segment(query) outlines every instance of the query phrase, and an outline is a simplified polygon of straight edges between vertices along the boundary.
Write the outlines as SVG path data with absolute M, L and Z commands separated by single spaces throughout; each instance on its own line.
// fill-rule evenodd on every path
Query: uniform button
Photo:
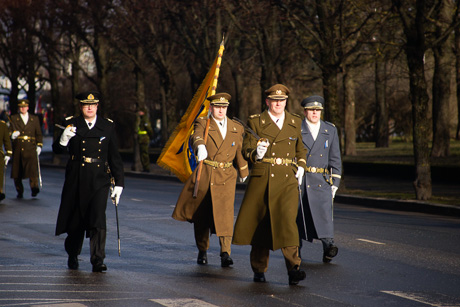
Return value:
M 213 184 L 214 183 L 211 183 L 211 187 Z
M 310 188 L 310 185 L 307 185 L 307 188 Z
M 274 146 L 277 144 L 274 142 L 273 145 Z
M 85 141 L 85 140 L 83 140 L 82 142 L 84 145 Z
M 309 157 L 313 156 L 311 155 L 310 153 Z
M 97 166 L 98 167 L 100 167 L 99 163 Z
M 271 174 L 271 177 L 274 177 L 274 174 Z
M 287 156 L 289 156 L 289 153 L 287 153 Z
M 288 174 L 286 174 L 286 177 L 288 177 Z
M 274 164 L 271 165 L 274 166 Z
M 324 155 L 320 154 L 321 157 Z
M 82 166 L 84 166 L 84 163 L 82 163 Z
M 100 152 L 101 152 L 101 149 L 97 150 Z
M 292 142 L 288 142 L 288 145 L 292 144 L 290 143 Z
M 275 156 L 275 153 L 272 153 L 272 156 Z
M 321 187 L 321 184 L 319 184 L 318 187 Z
M 101 142 L 98 143 L 101 144 Z

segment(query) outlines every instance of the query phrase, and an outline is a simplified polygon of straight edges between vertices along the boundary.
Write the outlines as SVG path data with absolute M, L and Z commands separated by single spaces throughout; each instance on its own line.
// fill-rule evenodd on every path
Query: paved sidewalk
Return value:
M 433 183 L 433 195 L 442 196 L 458 197 L 459 201 L 459 206 L 452 206 L 427 202 L 366 197 L 343 194 L 339 188 L 335 201 L 342 204 L 348 204 L 368 207 L 402 211 L 427 213 L 455 217 L 460 217 L 460 188 L 457 183 Z M 374 177 L 348 175 L 345 177 L 345 183 L 348 189 L 357 190 L 369 190 L 385 192 L 395 192 L 414 193 L 411 181 L 396 178 Z M 149 173 L 132 171 L 132 162 L 124 161 L 125 176 L 129 177 L 148 178 L 155 179 L 168 180 L 176 182 L 181 182 L 172 173 L 160 167 L 156 164 L 151 164 L 151 172 Z M 42 167 L 63 167 L 63 165 L 57 166 L 52 164 L 52 147 L 51 149 L 52 138 L 48 136 L 44 138 L 44 144 L 41 156 L 41 163 Z M 245 190 L 246 184 L 237 183 L 237 189 Z M 64 162 L 67 162 L 67 156 Z

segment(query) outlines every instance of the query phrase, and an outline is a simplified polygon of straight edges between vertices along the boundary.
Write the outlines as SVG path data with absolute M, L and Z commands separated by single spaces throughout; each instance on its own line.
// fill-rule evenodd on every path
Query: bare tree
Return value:
M 453 35 L 450 35 L 452 27 L 456 22 L 456 18 L 460 8 L 454 9 L 454 3 L 450 0 L 440 0 L 438 4 L 435 8 L 435 40 L 432 48 L 435 60 L 435 67 L 433 81 L 433 139 L 431 156 L 436 157 L 442 157 L 449 156 L 450 152 L 450 122 L 449 117 L 450 113 L 449 109 L 451 94 L 451 88 L 453 53 L 452 51 Z

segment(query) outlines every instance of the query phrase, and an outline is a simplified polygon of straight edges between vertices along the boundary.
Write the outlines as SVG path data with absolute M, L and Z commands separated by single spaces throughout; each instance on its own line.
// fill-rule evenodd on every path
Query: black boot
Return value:
M 221 267 L 230 267 L 228 266 L 233 265 L 233 261 L 229 254 L 227 252 L 223 252 L 221 256 Z
M 197 263 L 201 265 L 206 265 L 208 262 L 207 256 L 207 252 L 205 251 L 199 251 L 199 253 L 197 259 Z
M 296 265 L 293 269 L 288 272 L 289 280 L 289 285 L 297 285 L 299 282 L 300 281 L 305 279 L 306 278 L 306 274 L 302 269 L 301 271 L 298 265 Z

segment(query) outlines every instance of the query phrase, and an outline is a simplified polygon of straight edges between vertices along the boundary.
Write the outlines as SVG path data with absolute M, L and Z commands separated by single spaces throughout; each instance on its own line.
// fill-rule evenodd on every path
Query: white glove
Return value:
M 333 185 L 331 187 L 332 197 L 334 200 L 336 192 L 338 189 L 338 187 Z
M 42 148 L 39 146 L 37 146 L 36 152 L 37 150 L 37 155 L 40 155 Z
M 299 166 L 297 170 L 297 172 L 295 176 L 298 180 L 298 184 L 301 185 L 302 183 L 302 181 L 304 174 L 305 171 L 303 167 Z
M 257 148 L 256 150 L 257 154 L 256 156 L 257 160 L 261 160 L 264 156 L 267 151 L 269 144 L 269 142 L 267 141 L 263 141 L 258 143 Z
M 20 132 L 18 131 L 14 131 L 11 136 L 11 137 L 14 141 L 20 134 Z
M 247 178 L 247 176 L 243 178 L 241 177 L 239 177 L 239 182 L 241 183 L 245 182 L 245 181 Z
M 205 145 L 203 144 L 199 145 L 198 144 L 197 153 L 197 157 L 198 161 L 201 161 L 205 159 L 208 155 L 208 153 Z
M 60 145 L 64 146 L 68 146 L 67 145 L 71 138 L 75 136 L 76 134 L 76 127 L 70 125 L 66 127 L 61 136 L 60 141 Z
M 116 186 L 112 189 L 111 198 L 114 199 L 116 204 L 120 203 L 119 202 L 119 200 L 123 190 L 123 187 L 119 186 Z
M 5 156 L 4 159 L 5 167 L 7 165 L 10 159 L 10 156 Z

